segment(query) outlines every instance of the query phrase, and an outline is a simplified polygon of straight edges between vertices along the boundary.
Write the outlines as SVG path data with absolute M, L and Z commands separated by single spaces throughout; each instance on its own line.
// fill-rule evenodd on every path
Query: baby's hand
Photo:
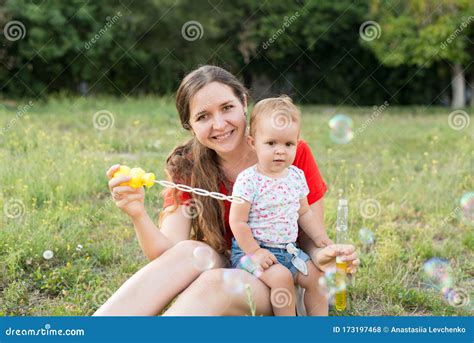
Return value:
M 329 238 L 325 232 L 324 234 L 323 234 L 316 236 L 315 240 L 314 242 L 317 247 L 321 248 L 334 244 Z
M 262 270 L 265 270 L 275 263 L 277 263 L 277 260 L 275 256 L 269 251 L 266 249 L 260 248 L 253 254 L 252 259 Z

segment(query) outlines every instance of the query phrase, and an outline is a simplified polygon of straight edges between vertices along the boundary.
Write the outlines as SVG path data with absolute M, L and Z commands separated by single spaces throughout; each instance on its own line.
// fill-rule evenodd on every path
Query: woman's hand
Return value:
M 109 180 L 108 185 L 112 195 L 112 197 L 115 202 L 116 206 L 131 217 L 133 218 L 137 218 L 145 214 L 144 197 L 144 191 L 143 187 L 135 189 L 129 186 L 120 186 L 120 184 L 128 181 L 132 178 L 129 176 L 123 176 L 113 177 L 114 174 L 120 167 L 119 163 L 111 167 L 110 167 L 106 174 Z
M 334 244 L 332 240 L 328 237 L 326 233 L 316 236 L 314 242 L 316 246 L 321 248 L 326 247 L 330 245 Z
M 275 256 L 269 250 L 261 248 L 260 248 L 253 254 L 252 259 L 262 270 L 262 271 L 267 269 L 272 265 L 277 262 L 277 260 Z
M 324 272 L 331 268 L 335 268 L 336 258 L 337 256 L 341 256 L 341 262 L 347 262 L 348 266 L 347 268 L 347 272 L 352 274 L 356 272 L 360 261 L 353 245 L 339 244 L 333 244 L 319 250 L 316 254 L 316 266 Z

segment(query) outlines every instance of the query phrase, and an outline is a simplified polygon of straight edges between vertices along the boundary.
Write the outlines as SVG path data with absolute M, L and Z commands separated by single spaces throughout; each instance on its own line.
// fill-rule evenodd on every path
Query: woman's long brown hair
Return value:
M 217 153 L 201 144 L 195 137 L 185 143 L 174 148 L 167 158 L 166 163 L 166 171 L 171 181 L 188 185 L 194 188 L 199 188 L 218 193 L 222 182 L 227 187 L 225 176 L 219 165 Z M 219 82 L 229 87 L 244 106 L 248 93 L 244 86 L 231 73 L 217 66 L 205 65 L 193 71 L 182 80 L 176 95 L 176 105 L 183 128 L 190 131 L 190 100 L 198 91 L 211 82 Z M 219 253 L 225 253 L 228 248 L 225 239 L 224 204 L 222 200 L 217 200 L 207 196 L 192 195 L 192 204 L 186 204 L 196 207 L 196 216 L 192 215 L 192 238 L 201 241 L 205 242 Z M 180 191 L 172 188 L 174 203 L 173 212 L 180 203 L 179 199 Z

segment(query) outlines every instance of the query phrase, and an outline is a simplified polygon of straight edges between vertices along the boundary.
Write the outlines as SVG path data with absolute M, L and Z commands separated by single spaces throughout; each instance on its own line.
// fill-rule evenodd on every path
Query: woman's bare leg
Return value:
M 296 279 L 296 283 L 305 289 L 304 298 L 304 302 L 306 310 L 308 316 L 328 316 L 328 303 L 327 299 L 320 291 L 318 282 L 320 277 L 324 275 L 322 273 L 310 260 L 305 264 L 307 264 L 308 270 L 308 275 L 306 276 L 298 272 Z
M 125 315 L 129 316 L 144 315 L 156 315 L 178 294 L 190 284 L 202 273 L 204 268 L 218 268 L 224 266 L 224 259 L 208 246 L 201 242 L 186 240 L 178 243 L 156 259 L 145 266 L 124 283 L 95 313 L 96 316 L 114 316 Z M 203 250 L 197 260 L 193 252 L 198 247 Z M 204 261 L 198 259 L 206 259 Z
M 235 269 L 221 269 L 206 270 L 184 291 L 167 311 L 162 315 L 169 316 L 237 316 L 250 315 L 251 311 L 248 299 L 248 292 L 251 292 L 251 301 L 256 305 L 256 315 L 272 315 L 272 306 L 270 300 L 270 290 L 263 282 L 246 271 Z M 249 291 L 245 291 L 248 286 Z

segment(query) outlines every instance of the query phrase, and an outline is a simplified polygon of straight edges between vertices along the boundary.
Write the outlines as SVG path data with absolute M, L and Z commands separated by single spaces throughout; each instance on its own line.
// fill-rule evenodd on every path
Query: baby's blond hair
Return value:
M 264 99 L 255 104 L 250 117 L 250 135 L 254 138 L 258 121 L 264 117 L 271 116 L 272 123 L 275 127 L 283 129 L 292 121 L 299 125 L 301 114 L 300 110 L 295 106 L 290 97 L 283 95 L 279 97 Z

